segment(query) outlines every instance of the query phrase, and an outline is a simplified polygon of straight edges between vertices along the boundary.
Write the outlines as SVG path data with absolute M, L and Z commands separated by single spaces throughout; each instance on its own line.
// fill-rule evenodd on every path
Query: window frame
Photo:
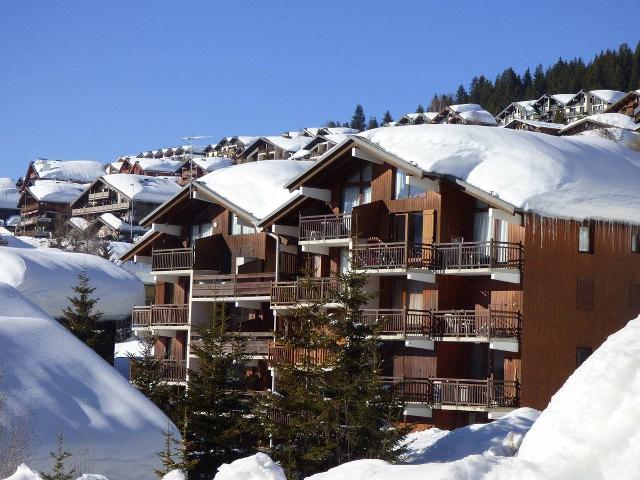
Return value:
M 579 226 L 578 233 L 578 253 L 583 254 L 594 254 L 594 229 L 593 224 L 589 223 L 590 224 L 584 224 Z M 586 228 L 588 237 L 587 238 L 588 246 L 587 244 L 587 249 L 582 249 L 581 241 L 582 239 L 582 233 Z

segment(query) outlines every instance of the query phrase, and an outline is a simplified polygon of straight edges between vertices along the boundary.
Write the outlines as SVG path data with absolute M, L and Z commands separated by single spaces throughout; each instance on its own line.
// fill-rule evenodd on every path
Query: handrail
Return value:
M 235 274 L 217 274 L 205 273 L 201 271 L 195 271 L 193 277 L 192 297 L 196 298 L 207 297 L 254 297 L 269 296 L 271 289 L 271 285 L 275 278 L 275 272 Z
M 163 359 L 160 364 L 161 374 L 162 378 L 166 381 L 186 381 L 186 360 L 181 360 Z
M 339 295 L 344 289 L 344 285 L 339 277 L 313 277 L 300 279 L 293 281 L 286 281 L 273 282 L 271 286 L 271 306 L 291 306 L 300 302 L 311 302 L 334 303 L 337 301 Z
M 352 250 L 352 264 L 359 269 L 404 269 L 408 268 L 425 269 L 431 268 L 433 256 L 433 249 L 431 245 L 425 244 L 411 244 L 404 242 L 385 242 L 381 243 L 375 243 L 355 244 Z
M 310 349 L 291 347 L 285 345 L 271 340 L 268 345 L 268 358 L 269 362 L 282 362 L 292 364 L 301 364 L 308 360 L 311 364 L 320 365 L 324 365 L 330 363 L 333 357 L 329 350 L 321 348 Z
M 173 249 L 152 249 L 152 271 L 190 270 L 193 266 L 193 248 L 175 248 Z
M 496 241 L 491 240 L 479 242 L 467 242 L 437 243 L 433 245 L 434 255 L 433 267 L 438 271 L 484 268 L 522 269 L 523 251 L 522 243 Z
M 384 388 L 390 391 L 404 401 L 422 403 L 436 407 L 447 406 L 470 407 L 517 407 L 519 403 L 519 381 L 498 381 L 490 378 L 481 380 L 475 379 L 430 378 L 394 377 L 379 377 Z
M 351 214 L 331 214 L 327 215 L 300 216 L 299 220 L 299 241 L 321 240 L 342 239 L 348 239 L 351 235 L 351 222 L 352 218 Z
M 132 327 L 138 327 L 167 326 L 182 326 L 188 324 L 188 305 L 159 304 L 148 306 L 137 306 L 133 308 L 132 315 Z
M 130 208 L 130 201 L 124 201 L 122 202 L 112 203 L 103 205 L 91 206 L 76 208 L 72 209 L 72 215 L 79 215 L 93 213 L 107 212 L 119 210 L 126 210 Z

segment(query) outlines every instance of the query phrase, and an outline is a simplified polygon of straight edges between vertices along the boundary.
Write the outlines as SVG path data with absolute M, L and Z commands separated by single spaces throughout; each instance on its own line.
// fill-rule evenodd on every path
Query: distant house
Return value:
M 288 138 L 280 136 L 269 136 L 265 137 L 260 137 L 255 141 L 244 151 L 238 163 L 266 160 L 279 160 L 288 159 L 300 152 L 305 154 L 314 146 L 324 140 L 320 137 L 313 137 L 301 136 L 293 138 Z
M 21 221 L 15 226 L 16 234 L 21 235 L 40 237 L 51 237 L 57 228 L 65 223 L 70 217 L 70 203 L 83 193 L 86 185 L 82 184 L 45 179 L 36 181 L 21 192 L 18 203 L 20 209 Z
M 607 113 L 620 113 L 631 117 L 636 123 L 640 123 L 640 89 L 631 91 L 611 105 L 604 111 Z
M 168 158 L 137 158 L 131 170 L 131 173 L 144 176 L 171 176 L 180 177 L 183 165 L 189 160 L 176 160 Z
M 225 168 L 236 163 L 233 158 L 223 157 L 194 157 L 192 160 L 185 162 L 182 168 L 181 175 L 180 184 L 185 185 L 190 181 L 201 177 L 211 172 L 221 168 Z
M 108 174 L 126 173 L 130 173 L 136 160 L 136 157 L 126 156 L 120 156 L 116 161 L 111 163 L 107 165 L 106 172 Z
M 626 94 L 623 92 L 612 90 L 595 90 L 589 91 L 581 90 L 570 100 L 565 104 L 565 116 L 568 122 L 570 123 L 583 117 L 603 112 L 611 105 L 623 98 Z
M 206 149 L 206 156 L 216 156 L 236 158 L 240 157 L 251 144 L 260 138 L 256 136 L 233 136 L 231 137 L 224 137 L 210 149 Z
M 320 140 L 313 146 L 307 150 L 305 150 L 306 154 L 304 158 L 314 159 L 319 157 L 323 155 L 336 145 L 348 138 L 347 135 L 335 133 L 331 134 L 322 135 Z M 301 157 L 301 152 L 296 153 L 292 158 Z
M 20 196 L 14 180 L 7 178 L 0 178 L 0 220 L 4 222 L 15 215 L 19 215 L 18 201 Z
M 544 122 L 539 120 L 517 119 L 513 119 L 503 126 L 504 128 L 518 130 L 528 131 L 553 135 L 558 135 L 561 129 L 566 126 L 563 124 Z
M 473 125 L 496 126 L 497 123 L 495 117 L 489 112 L 485 110 L 478 104 L 460 104 L 447 106 L 435 115 L 431 123 L 437 123 Z
M 394 122 L 399 126 L 402 125 L 406 125 L 427 124 L 432 122 L 434 118 L 438 115 L 438 112 L 425 112 L 421 113 L 408 113 L 404 115 L 400 118 L 398 122 Z
M 63 182 L 82 183 L 88 183 L 105 174 L 105 169 L 100 162 L 89 160 L 67 160 L 63 161 L 59 160 L 38 159 L 30 163 L 27 172 L 21 185 L 21 190 L 24 190 L 38 180 L 54 180 Z
M 638 127 L 631 117 L 620 113 L 597 113 L 577 120 L 564 127 L 558 134 L 565 136 L 568 135 L 574 135 L 586 131 L 600 129 L 616 128 L 633 131 Z
M 181 188 L 173 179 L 143 176 L 134 174 L 112 174 L 103 176 L 96 180 L 71 203 L 71 213 L 73 218 L 69 221 L 76 227 L 83 230 L 90 237 L 97 236 L 101 238 L 118 239 L 131 239 L 131 234 L 135 235 L 144 233 L 144 229 L 137 228 L 138 221 L 166 200 L 178 192 Z
M 577 94 L 544 94 L 536 101 L 533 107 L 539 114 L 539 120 L 546 122 L 554 122 L 559 116 L 564 119 L 565 117 L 565 110 L 567 103 L 571 101 Z
M 540 114 L 536 107 L 537 100 L 527 100 L 523 101 L 513 102 L 499 113 L 495 117 L 497 122 L 502 125 L 506 125 L 511 121 L 515 119 L 536 120 L 540 118 Z

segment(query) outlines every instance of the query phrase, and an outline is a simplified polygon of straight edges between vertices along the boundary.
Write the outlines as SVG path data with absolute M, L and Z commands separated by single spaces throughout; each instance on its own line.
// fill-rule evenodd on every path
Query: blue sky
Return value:
M 633 49 L 638 40 L 637 1 L 381 1 L 287 1 L 280 0 L 232 1 L 152 0 L 66 1 L 4 0 L 0 1 L 0 176 L 22 176 L 28 162 L 36 157 L 67 159 L 87 158 L 107 162 L 122 154 L 179 144 L 184 135 L 211 135 L 214 141 L 225 135 L 265 135 L 321 124 L 330 119 L 349 120 L 356 102 L 363 104 L 366 114 L 381 117 L 387 107 L 396 116 L 415 109 L 418 103 L 428 104 L 434 93 L 453 90 L 479 73 L 492 78 L 509 65 L 521 73 L 527 66 L 548 65 L 561 56 L 590 58 L 595 52 L 627 42 Z

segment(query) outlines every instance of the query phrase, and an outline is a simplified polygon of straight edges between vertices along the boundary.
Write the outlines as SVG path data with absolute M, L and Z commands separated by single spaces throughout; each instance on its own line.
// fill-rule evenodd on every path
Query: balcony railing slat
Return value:
M 299 222 L 299 240 L 304 241 L 343 239 L 349 238 L 351 234 L 351 214 L 331 214 L 327 215 L 301 216 Z
M 188 305 L 158 305 L 134 307 L 132 314 L 132 326 L 135 327 L 174 326 L 182 326 L 188 324 Z
M 152 252 L 152 270 L 158 271 L 190 270 L 193 266 L 193 248 L 178 248 L 176 249 L 154 249 Z
M 335 303 L 344 288 L 342 281 L 336 277 L 320 277 L 316 278 L 309 278 L 286 282 L 274 282 L 271 286 L 271 304 L 275 306 L 291 306 L 299 302 L 314 302 Z
M 270 272 L 264 273 L 230 274 L 207 274 L 200 272 L 194 272 L 192 294 L 193 298 L 212 297 L 244 297 L 248 298 L 266 296 L 270 295 L 272 282 L 275 280 L 275 273 Z

